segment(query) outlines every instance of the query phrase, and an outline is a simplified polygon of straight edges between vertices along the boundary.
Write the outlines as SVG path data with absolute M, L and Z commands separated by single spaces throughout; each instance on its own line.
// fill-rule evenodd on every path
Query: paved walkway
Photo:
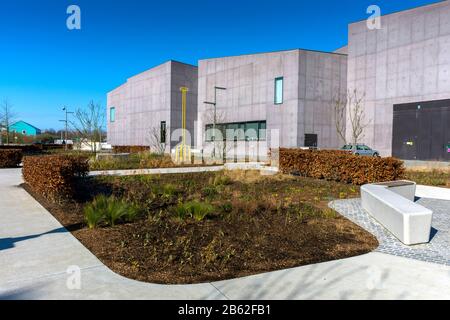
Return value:
M 401 242 L 379 223 L 368 213 L 362 208 L 361 199 L 339 200 L 332 202 L 330 206 L 344 216 L 376 236 L 380 244 L 376 251 L 402 257 L 415 259 L 427 262 L 433 262 L 450 266 L 450 201 L 446 200 L 421 198 L 417 203 L 433 211 L 431 239 L 429 243 L 412 246 L 405 245 Z
M 0 299 L 450 299 L 450 267 L 379 253 L 372 253 L 357 257 L 275 272 L 228 281 L 182 286 L 168 286 L 143 283 L 124 278 L 114 273 L 107 268 L 67 231 L 42 207 L 18 185 L 21 183 L 20 170 L 0 170 Z M 81 273 L 81 289 L 69 289 L 73 276 L 66 272 L 72 266 L 79 266 Z

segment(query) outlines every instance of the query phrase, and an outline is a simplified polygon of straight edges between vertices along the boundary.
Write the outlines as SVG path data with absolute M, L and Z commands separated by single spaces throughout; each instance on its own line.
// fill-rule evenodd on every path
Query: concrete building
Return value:
M 330 53 L 304 50 L 300 49 L 200 60 L 198 67 L 171 61 L 131 78 L 123 85 L 108 94 L 108 142 L 113 145 L 148 145 L 149 128 L 170 128 L 169 133 L 181 127 L 181 86 L 189 86 L 188 107 L 188 128 L 194 145 L 208 154 L 213 149 L 216 153 L 217 143 L 230 138 L 234 142 L 232 148 L 246 154 L 266 154 L 269 147 L 297 147 L 340 148 L 343 143 L 338 137 L 335 125 L 333 101 L 338 96 L 354 90 L 365 96 L 363 106 L 368 124 L 360 141 L 378 150 L 382 156 L 394 156 L 408 160 L 431 160 L 450 161 L 450 0 L 382 16 L 380 29 L 369 28 L 367 20 L 349 24 L 349 45 Z M 270 145 L 272 131 L 277 131 L 276 146 Z M 347 118 L 347 140 L 351 142 L 351 125 Z M 179 140 L 176 136 L 166 150 L 172 149 Z M 225 153 L 230 146 L 228 142 L 220 147 Z
M 365 21 L 349 24 L 348 63 L 348 88 L 366 94 L 365 112 L 370 124 L 365 131 L 364 142 L 380 151 L 383 156 L 393 155 L 405 159 L 430 160 L 450 160 L 450 8 L 450 0 L 387 15 L 381 17 L 381 29 L 370 30 Z M 351 130 L 347 125 L 347 136 Z
M 235 137 L 236 143 L 242 142 L 242 149 L 248 141 L 260 141 L 254 148 L 259 148 L 260 154 L 267 153 L 267 141 L 272 129 L 279 129 L 279 143 L 281 147 L 292 147 L 315 146 L 322 148 L 336 148 L 341 146 L 335 128 L 332 101 L 335 94 L 345 94 L 347 87 L 347 56 L 342 54 L 311 51 L 298 49 L 293 50 L 201 60 L 199 61 L 198 122 L 198 135 L 199 147 L 206 149 L 211 148 L 212 134 L 207 134 L 213 123 L 213 106 L 204 103 L 205 101 L 216 102 L 218 122 L 223 132 L 222 136 L 227 136 L 229 130 L 233 131 L 239 129 L 245 131 L 253 129 L 253 135 L 243 131 Z M 217 90 L 217 97 L 215 87 L 223 87 L 227 90 Z
M 107 98 L 107 123 L 108 143 L 114 146 L 153 146 L 152 132 L 157 132 L 160 142 L 166 144 L 166 152 L 170 151 L 180 140 L 171 141 L 170 137 L 179 135 L 175 131 L 182 128 L 182 108 L 180 87 L 186 87 L 190 90 L 187 95 L 187 108 L 186 125 L 188 132 L 194 132 L 194 123 L 197 117 L 197 67 L 174 61 L 170 61 L 128 79 L 126 83 L 108 93 Z M 191 144 L 195 144 L 193 136 Z

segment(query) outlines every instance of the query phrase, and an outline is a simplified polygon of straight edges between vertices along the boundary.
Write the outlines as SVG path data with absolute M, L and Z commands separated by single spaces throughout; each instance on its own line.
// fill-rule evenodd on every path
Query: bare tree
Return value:
M 226 114 L 224 110 L 217 110 L 215 112 L 213 107 L 212 107 L 205 110 L 202 117 L 205 124 L 210 125 L 216 124 L 216 132 L 213 132 L 213 142 L 212 140 L 213 145 L 212 158 L 223 159 L 227 152 L 233 148 L 233 145 L 227 145 L 226 140 L 226 132 L 222 130 L 222 139 L 219 139 L 215 136 L 220 125 L 226 122 Z
M 156 127 L 151 127 L 148 134 L 148 140 L 151 152 L 154 152 L 161 155 L 165 153 L 166 148 L 168 139 L 168 132 L 167 127 L 164 131 L 160 128 Z
M 346 144 L 347 144 L 346 133 L 346 116 L 347 104 L 348 100 L 346 95 L 342 95 L 338 94 L 333 100 L 333 106 L 334 112 L 336 131 L 341 140 Z
M 10 128 L 11 124 L 14 122 L 17 115 L 13 110 L 13 106 L 9 103 L 8 99 L 4 99 L 1 104 L 0 107 L 0 143 L 1 141 L 1 134 L 2 130 L 6 130 L 6 143 L 9 144 Z
M 371 123 L 366 118 L 364 107 L 365 94 L 360 94 L 356 89 L 352 91 L 349 90 L 345 95 L 338 95 L 333 99 L 334 117 L 337 134 L 344 143 L 347 144 L 347 127 L 349 130 L 349 134 L 351 138 L 351 142 L 357 145 L 364 136 L 364 129 Z
M 348 93 L 348 117 L 350 122 L 351 128 L 351 136 L 353 144 L 358 144 L 364 136 L 364 131 L 366 127 L 370 124 L 370 120 L 366 120 L 366 117 L 364 107 L 365 94 L 361 94 L 355 89 Z
M 91 101 L 86 108 L 79 108 L 75 113 L 76 121 L 71 121 L 71 124 L 75 130 L 80 139 L 80 144 L 85 144 L 89 146 L 92 152 L 97 153 L 97 146 L 102 142 L 103 136 L 103 130 L 105 123 L 105 110 L 99 103 L 95 103 Z

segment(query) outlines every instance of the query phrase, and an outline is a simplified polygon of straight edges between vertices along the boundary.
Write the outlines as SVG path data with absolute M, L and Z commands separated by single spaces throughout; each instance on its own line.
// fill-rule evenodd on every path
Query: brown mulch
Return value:
M 192 220 L 183 222 L 165 217 L 144 217 L 132 223 L 124 224 L 111 228 L 101 228 L 90 230 L 84 224 L 82 204 L 71 202 L 57 204 L 49 201 L 32 192 L 26 184 L 25 189 L 50 212 L 84 245 L 106 265 L 115 272 L 123 276 L 140 281 L 165 284 L 188 284 L 224 280 L 355 256 L 370 252 L 378 246 L 376 238 L 361 228 L 341 216 L 331 218 L 315 217 L 299 220 L 294 217 L 268 211 L 255 212 L 250 218 L 237 216 L 229 219 L 214 218 L 198 222 Z

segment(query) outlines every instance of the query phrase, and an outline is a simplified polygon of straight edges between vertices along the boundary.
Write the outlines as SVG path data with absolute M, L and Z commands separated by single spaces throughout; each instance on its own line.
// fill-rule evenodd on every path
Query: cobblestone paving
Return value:
M 412 246 L 407 246 L 402 243 L 374 219 L 362 208 L 361 199 L 338 200 L 330 203 L 330 207 L 334 209 L 347 218 L 376 236 L 380 245 L 375 251 L 413 259 L 447 265 L 450 265 L 450 201 L 421 198 L 417 203 L 429 209 L 433 210 L 433 216 L 431 238 L 431 243 Z

